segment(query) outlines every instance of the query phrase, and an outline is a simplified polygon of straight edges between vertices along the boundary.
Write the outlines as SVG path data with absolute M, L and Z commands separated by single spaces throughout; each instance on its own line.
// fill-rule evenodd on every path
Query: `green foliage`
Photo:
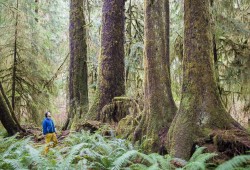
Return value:
M 105 137 L 97 133 L 91 134 L 88 132 L 82 132 L 80 133 L 74 133 L 69 136 L 60 144 L 55 148 L 51 148 L 47 156 L 43 155 L 44 147 L 31 141 L 32 138 L 16 139 L 16 136 L 0 139 L 0 169 L 63 169 L 67 170 L 74 169 L 90 169 L 97 170 L 101 169 L 106 170 L 118 170 L 122 169 L 143 170 L 147 169 L 158 170 L 169 170 L 173 169 L 186 170 L 200 170 L 208 168 L 210 164 L 206 162 L 217 155 L 213 153 L 203 153 L 205 148 L 203 147 L 198 148 L 188 162 L 177 158 L 173 158 L 168 155 L 163 156 L 156 153 L 145 154 L 137 150 L 128 141 L 115 138 Z M 241 166 L 247 163 L 250 159 L 249 155 L 241 155 L 243 156 L 238 156 L 224 163 L 217 167 L 218 170 L 222 170 L 227 169 L 227 170 L 239 168 L 249 168 L 249 166 Z M 174 167 L 178 164 L 181 168 Z
M 250 169 L 250 155 L 239 155 L 241 156 L 237 156 L 226 162 L 225 162 L 217 167 L 216 170 L 237 170 L 235 169 L 241 170 L 245 170 Z
M 57 84 L 52 78 L 58 66 L 57 66 L 68 52 L 64 45 L 68 46 L 63 30 L 67 30 L 68 26 L 64 22 L 69 14 L 65 14 L 61 11 L 66 3 L 60 1 L 60 5 L 57 1 L 46 2 L 29 0 L 25 1 L 17 1 L 13 0 L 5 1 L 5 0 L 0 3 L 0 32 L 1 37 L 0 44 L 0 80 L 8 97 L 12 96 L 14 90 L 15 92 L 15 109 L 18 113 L 23 112 L 28 119 L 40 124 L 40 117 L 47 107 L 48 108 L 53 109 L 53 103 L 51 102 L 58 90 Z M 15 91 L 13 87 L 13 82 L 15 82 Z M 14 56 L 16 56 L 16 61 L 13 60 Z M 13 70 L 15 64 L 16 71 Z

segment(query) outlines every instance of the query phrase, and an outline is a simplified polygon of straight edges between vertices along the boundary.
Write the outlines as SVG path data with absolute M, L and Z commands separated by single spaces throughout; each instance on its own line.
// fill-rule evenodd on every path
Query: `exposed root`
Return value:
M 132 99 L 125 97 L 115 97 L 112 101 L 112 102 L 104 106 L 101 112 L 101 120 L 102 122 L 115 123 L 119 122 L 120 120 L 128 115 L 135 115 L 136 113 L 140 113 L 140 109 L 136 101 Z
M 89 121 L 86 121 L 82 123 L 78 123 L 74 126 L 77 126 L 75 127 L 75 131 L 80 132 L 81 130 L 90 131 L 92 133 L 93 133 L 101 127 L 101 122 L 97 121 L 87 120 Z
M 250 149 L 250 135 L 246 132 L 241 130 L 237 130 L 233 129 L 234 130 L 214 130 L 207 138 L 203 138 L 198 140 L 194 143 L 194 145 L 203 146 L 207 147 L 207 151 L 210 152 L 215 152 L 219 155 L 215 158 L 214 162 L 216 163 L 220 163 L 233 157 L 237 155 L 246 154 Z M 192 152 L 191 155 L 194 151 L 194 148 L 191 152 Z

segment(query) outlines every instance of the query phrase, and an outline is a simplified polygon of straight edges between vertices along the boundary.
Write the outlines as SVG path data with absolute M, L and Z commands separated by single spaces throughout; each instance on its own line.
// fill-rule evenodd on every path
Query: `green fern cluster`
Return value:
M 65 139 L 62 144 L 59 144 L 56 148 L 50 149 L 50 151 L 47 155 L 43 155 L 44 145 L 39 145 L 32 142 L 30 138 L 22 139 L 17 139 L 14 137 L 0 139 L 0 169 L 36 169 L 40 170 L 47 169 L 55 170 L 53 169 L 68 170 L 74 169 L 109 170 L 118 170 L 122 169 L 127 170 L 131 169 L 134 170 L 169 170 L 173 169 L 186 170 L 202 170 L 211 167 L 209 163 L 205 163 L 217 154 L 211 153 L 203 153 L 205 148 L 203 147 L 198 148 L 188 162 L 177 158 L 173 158 L 168 155 L 162 156 L 156 153 L 146 154 L 140 152 L 129 142 L 125 140 L 114 138 L 107 138 L 97 133 L 93 134 L 84 131 L 80 133 L 74 133 Z M 217 167 L 217 170 L 246 169 L 250 167 L 246 165 L 250 159 L 250 155 L 241 155 L 243 156 L 238 156 L 223 164 Z M 177 167 L 178 164 L 182 166 Z

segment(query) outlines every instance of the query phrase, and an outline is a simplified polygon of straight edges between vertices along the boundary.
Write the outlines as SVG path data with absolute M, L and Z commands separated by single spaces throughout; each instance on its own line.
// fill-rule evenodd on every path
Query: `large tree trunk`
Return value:
M 15 124 L 17 125 L 18 129 L 19 129 L 24 132 L 25 132 L 25 129 L 23 129 L 18 121 L 18 119 L 17 119 L 15 114 L 9 101 L 5 93 L 1 82 L 0 83 L 0 93 L 1 93 L 4 100 L 4 101 L 8 107 L 9 111 L 11 114 L 11 116 Z
M 81 118 L 85 112 L 86 115 L 88 108 L 88 83 L 87 60 L 87 54 L 86 31 L 86 27 L 84 13 L 83 8 L 84 10 L 83 0 L 71 0 L 70 5 L 70 24 L 69 29 L 70 35 L 70 56 L 69 79 L 69 112 L 68 119 L 63 129 L 66 129 L 70 127 L 72 123 L 74 117 L 77 116 L 76 118 Z
M 103 4 L 102 15 L 102 24 L 101 47 L 101 54 L 99 58 L 99 68 L 98 72 L 99 74 L 98 85 L 96 93 L 96 98 L 94 104 L 91 108 L 89 112 L 89 117 L 95 119 L 100 120 L 100 112 L 103 107 L 111 102 L 113 98 L 117 96 L 121 96 L 125 94 L 125 80 L 124 47 L 124 31 L 125 19 L 124 12 L 125 0 L 104 0 Z
M 184 0 L 184 22 L 185 26 L 184 31 L 184 48 L 183 71 L 183 75 L 182 96 L 179 110 L 171 126 L 169 134 L 169 141 L 172 154 L 176 157 L 187 159 L 190 157 L 191 149 L 194 143 L 198 138 L 206 136 L 213 129 L 220 129 L 241 128 L 226 111 L 220 99 L 215 79 L 213 57 L 212 52 L 213 48 L 212 44 L 211 23 L 209 8 L 209 0 Z
M 18 126 L 14 121 L 11 116 L 10 112 L 1 91 L 0 92 L 0 118 L 1 122 L 6 130 L 7 130 L 8 135 L 11 136 L 15 134 L 16 133 L 21 131 L 18 127 Z
M 145 51 L 144 60 L 145 82 L 144 93 L 145 91 L 144 113 L 145 119 L 142 120 L 142 134 L 145 133 L 149 139 L 145 149 L 150 152 L 154 152 L 161 151 L 165 145 L 165 138 L 171 123 L 176 111 L 176 107 L 172 97 L 170 82 L 169 51 L 169 4 L 168 0 L 161 0 L 157 1 L 145 0 Z

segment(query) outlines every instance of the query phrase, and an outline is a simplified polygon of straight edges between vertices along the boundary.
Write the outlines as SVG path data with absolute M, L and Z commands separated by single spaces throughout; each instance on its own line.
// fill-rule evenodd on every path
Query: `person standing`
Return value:
M 45 115 L 45 117 L 42 124 L 43 128 L 43 135 L 45 135 L 45 141 L 46 145 L 45 150 L 45 156 L 48 152 L 50 147 L 55 147 L 57 144 L 58 143 L 56 135 L 56 131 L 53 120 L 51 118 L 51 114 L 50 112 L 46 112 Z

